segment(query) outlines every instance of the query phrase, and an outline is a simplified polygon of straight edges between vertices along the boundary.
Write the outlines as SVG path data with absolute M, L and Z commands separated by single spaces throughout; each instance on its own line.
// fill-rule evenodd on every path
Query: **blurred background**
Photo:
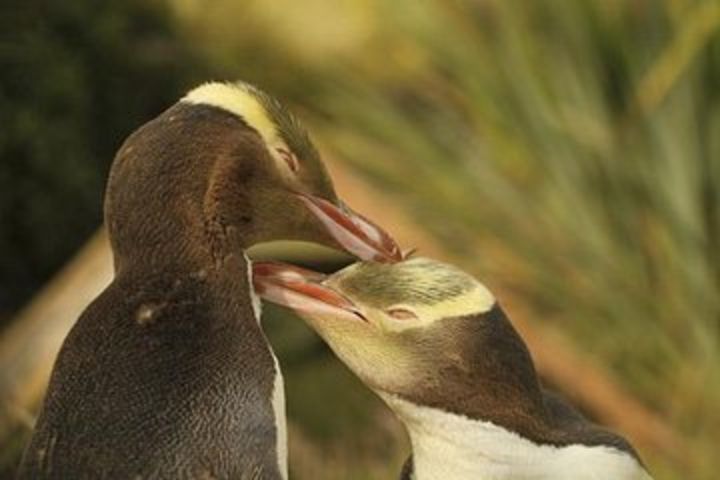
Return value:
M 126 136 L 204 79 L 241 79 L 255 83 L 291 104 L 306 123 L 340 180 L 338 189 L 355 206 L 423 253 L 460 263 L 495 290 L 529 343 L 544 379 L 574 400 L 590 416 L 619 430 L 632 439 L 657 479 L 715 479 L 720 468 L 720 149 L 720 2 L 693 0 L 463 0 L 273 0 L 127 0 L 123 2 L 3 0 L 0 13 L 0 477 L 10 477 L 31 426 L 52 358 L 67 327 L 56 328 L 50 341 L 36 343 L 61 315 L 52 302 L 69 302 L 79 310 L 108 281 L 103 237 L 85 244 L 101 224 L 102 191 L 113 154 Z M 296 479 L 395 479 L 408 450 L 404 433 L 391 416 L 298 320 L 268 307 L 266 325 L 285 372 L 291 439 L 291 476 Z M 326 251 L 279 244 L 270 253 L 332 270 L 347 260 Z M 67 286 L 95 280 L 86 290 Z

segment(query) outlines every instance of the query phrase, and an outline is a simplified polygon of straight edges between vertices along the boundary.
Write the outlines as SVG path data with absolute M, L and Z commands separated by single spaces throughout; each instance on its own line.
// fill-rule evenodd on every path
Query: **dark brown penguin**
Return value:
M 492 295 L 480 282 L 453 266 L 422 258 L 414 258 L 393 264 L 358 263 L 326 278 L 322 275 L 282 264 L 255 264 L 255 282 L 260 296 L 295 309 L 325 340 L 343 362 L 388 404 L 408 430 L 413 450 L 412 459 L 403 467 L 402 480 L 650 480 L 648 475 L 629 443 L 619 436 L 585 420 L 568 403 L 541 387 L 527 348 Z
M 105 216 L 116 267 L 114 280 L 80 317 L 66 339 L 55 364 L 44 403 L 20 469 L 19 478 L 81 479 L 85 478 L 134 479 L 184 478 L 287 479 L 284 399 L 282 379 L 276 361 L 259 325 L 259 303 L 254 299 L 249 278 L 250 263 L 242 250 L 258 242 L 277 239 L 308 240 L 347 250 L 359 256 L 383 261 L 399 258 L 399 250 L 387 234 L 340 203 L 318 155 L 304 130 L 281 104 L 255 88 L 245 84 L 208 83 L 192 91 L 179 102 L 132 134 L 119 150 L 112 167 L 106 193 Z

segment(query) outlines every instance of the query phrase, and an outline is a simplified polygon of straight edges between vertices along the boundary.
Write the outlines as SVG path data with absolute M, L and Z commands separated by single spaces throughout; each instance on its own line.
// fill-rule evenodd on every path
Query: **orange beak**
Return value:
M 253 282 L 256 293 L 264 299 L 289 308 L 301 313 L 317 315 L 329 315 L 367 321 L 353 302 L 334 290 L 321 283 L 328 277 L 323 274 L 291 265 L 275 262 L 255 262 L 253 266 Z

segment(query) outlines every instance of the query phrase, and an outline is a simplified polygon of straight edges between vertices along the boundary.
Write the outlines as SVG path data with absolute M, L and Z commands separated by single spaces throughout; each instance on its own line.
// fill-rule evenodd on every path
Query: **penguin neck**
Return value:
M 391 394 L 378 393 L 405 425 L 412 444 L 413 480 L 428 480 L 441 478 L 445 480 L 459 480 L 471 478 L 479 480 L 526 480 L 544 478 L 559 480 L 576 480 L 597 478 L 598 472 L 607 472 L 601 477 L 619 480 L 646 480 L 650 478 L 632 456 L 608 446 L 586 446 L 578 443 L 560 447 L 548 444 L 538 444 L 512 431 L 489 422 L 473 419 L 434 408 L 418 405 Z
M 226 224 L 218 212 L 217 202 L 209 201 L 211 186 L 205 176 L 209 177 L 211 173 L 204 175 L 183 175 L 181 179 L 170 180 L 156 185 L 140 185 L 136 188 L 110 189 L 106 203 L 106 219 L 117 271 L 127 268 L 162 271 L 196 271 L 202 269 L 223 269 L 228 259 L 250 247 L 251 232 Z M 243 204 L 239 198 L 232 208 L 239 215 L 252 210 L 249 204 Z
M 231 242 L 202 226 L 188 226 L 179 221 L 169 229 L 167 224 L 161 231 L 143 230 L 147 234 L 142 241 L 130 247 L 118 244 L 111 239 L 113 247 L 115 269 L 117 273 L 130 270 L 140 270 L 148 272 L 173 272 L 179 274 L 209 273 L 214 272 L 220 274 L 224 272 L 238 275 L 237 266 L 242 268 L 241 272 L 248 271 L 249 265 L 243 252 L 250 246 L 242 242 Z
M 247 218 L 252 208 L 245 186 L 230 180 L 241 176 L 233 169 L 242 167 L 244 176 L 252 179 L 256 166 L 255 157 L 263 150 L 256 135 L 242 125 L 241 121 L 229 113 L 213 108 L 191 107 L 180 102 L 132 134 L 118 152 L 111 168 L 105 199 L 105 216 L 117 270 L 136 268 L 164 270 L 168 267 L 193 270 L 221 265 L 226 257 L 250 247 L 252 230 L 239 228 L 236 219 Z M 229 212 L 235 216 L 228 219 Z

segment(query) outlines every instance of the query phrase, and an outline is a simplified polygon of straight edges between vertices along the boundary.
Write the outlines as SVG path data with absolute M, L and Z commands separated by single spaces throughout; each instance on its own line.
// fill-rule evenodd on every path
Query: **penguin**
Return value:
M 256 290 L 262 298 L 291 308 L 317 332 L 344 363 L 387 404 L 405 426 L 413 451 L 401 474 L 403 480 L 591 480 L 647 480 L 651 478 L 631 445 L 622 437 L 586 420 L 565 400 L 541 386 L 528 349 L 491 292 L 475 278 L 453 266 L 417 256 L 392 264 L 359 262 L 329 276 L 278 263 L 258 263 L 253 267 Z
M 396 261 L 400 254 L 390 235 L 340 202 L 316 149 L 300 123 L 280 102 L 250 84 L 213 82 L 198 86 L 164 112 L 132 133 L 120 148 L 112 164 L 105 195 L 104 216 L 113 255 L 115 278 L 81 315 L 66 338 L 57 357 L 39 416 L 19 469 L 20 479 L 287 479 L 284 387 L 278 363 L 259 325 L 260 305 L 252 290 L 250 262 L 243 250 L 259 242 L 282 239 L 318 242 L 373 261 Z

